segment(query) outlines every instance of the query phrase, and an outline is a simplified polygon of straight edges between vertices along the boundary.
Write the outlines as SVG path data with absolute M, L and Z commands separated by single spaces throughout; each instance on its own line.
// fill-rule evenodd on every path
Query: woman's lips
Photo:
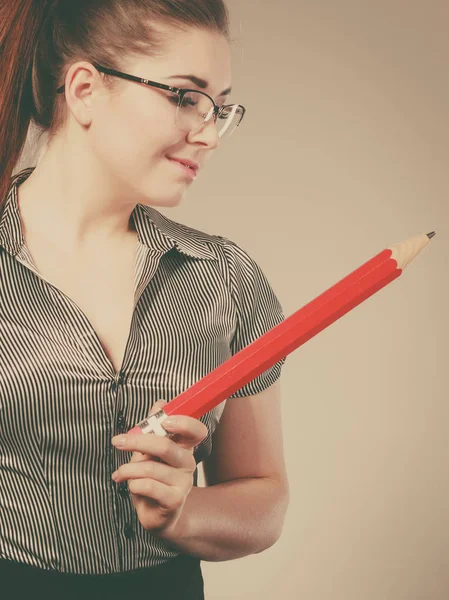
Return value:
M 197 175 L 197 170 L 189 167 L 173 159 L 171 159 L 167 157 L 169 161 L 175 165 L 181 172 L 189 178 L 191 179 L 195 179 Z

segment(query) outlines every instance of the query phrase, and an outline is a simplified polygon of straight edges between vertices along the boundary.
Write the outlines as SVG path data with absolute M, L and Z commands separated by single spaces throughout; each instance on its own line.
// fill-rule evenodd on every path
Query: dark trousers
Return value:
M 67 600 L 94 600 L 124 599 L 138 593 L 140 598 L 147 600 L 204 600 L 204 585 L 199 558 L 184 555 L 180 555 L 161 566 L 107 575 L 87 575 L 67 574 L 56 571 L 48 571 L 20 563 L 0 559 L 0 595 L 1 599 L 28 600 L 34 596 L 44 597 L 48 600 L 62 599 Z

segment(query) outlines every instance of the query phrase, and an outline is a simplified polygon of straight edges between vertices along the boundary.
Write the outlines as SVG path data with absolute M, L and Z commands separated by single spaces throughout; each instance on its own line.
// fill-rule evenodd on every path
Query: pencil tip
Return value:
M 429 239 L 433 238 L 436 234 L 435 232 L 430 232 L 432 233 L 428 233 L 427 235 Z

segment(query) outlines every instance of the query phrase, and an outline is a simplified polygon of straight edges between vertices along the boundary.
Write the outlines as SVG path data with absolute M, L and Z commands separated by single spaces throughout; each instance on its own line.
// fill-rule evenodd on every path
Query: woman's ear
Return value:
M 81 125 L 88 126 L 92 120 L 93 103 L 95 98 L 99 98 L 102 95 L 98 93 L 102 84 L 102 76 L 92 64 L 86 61 L 78 61 L 70 66 L 65 77 L 65 95 L 67 106 L 74 117 Z

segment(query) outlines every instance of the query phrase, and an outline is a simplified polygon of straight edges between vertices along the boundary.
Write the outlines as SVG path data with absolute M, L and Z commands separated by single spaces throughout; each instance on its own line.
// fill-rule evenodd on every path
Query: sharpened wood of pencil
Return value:
M 429 243 L 435 232 L 413 237 L 384 250 L 371 259 L 259 338 L 234 355 L 182 393 L 167 403 L 160 412 L 157 427 L 153 415 L 142 421 L 127 433 L 146 433 L 153 432 L 159 435 L 166 435 L 165 430 L 159 426 L 165 417 L 178 414 L 199 418 L 270 367 L 326 328 L 338 319 L 401 275 L 404 270 Z

